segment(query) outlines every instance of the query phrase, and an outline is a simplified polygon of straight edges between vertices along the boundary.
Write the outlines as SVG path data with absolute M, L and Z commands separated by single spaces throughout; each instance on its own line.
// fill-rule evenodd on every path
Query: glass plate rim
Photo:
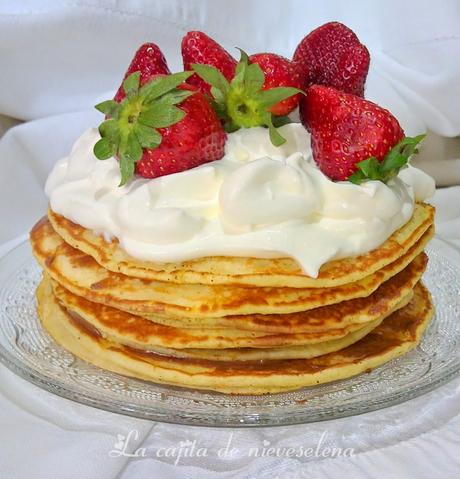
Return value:
M 327 421 L 352 416 L 357 416 L 378 410 L 397 405 L 423 395 L 450 381 L 460 373 L 460 363 L 449 366 L 442 376 L 428 383 L 422 383 L 408 389 L 393 393 L 391 398 L 384 398 L 380 401 L 375 401 L 366 404 L 366 396 L 372 392 L 365 393 L 357 403 L 359 410 L 350 412 L 345 408 L 341 410 L 327 406 L 324 410 L 311 416 L 288 412 L 276 418 L 266 413 L 232 413 L 224 415 L 219 413 L 211 413 L 204 419 L 202 415 L 198 423 L 193 414 L 183 415 L 178 418 L 170 418 L 171 411 L 165 410 L 153 410 L 147 406 L 108 399 L 103 400 L 85 393 L 75 393 L 72 388 L 62 384 L 61 380 L 49 377 L 38 371 L 31 370 L 29 366 L 19 362 L 17 358 L 4 348 L 0 342 L 0 362 L 16 375 L 45 391 L 71 401 L 98 409 L 141 419 L 172 424 L 203 427 L 222 427 L 227 428 L 250 427 L 268 427 L 304 424 Z M 22 260 L 14 269 L 19 269 L 23 267 L 33 259 L 27 238 L 0 257 L 0 270 L 9 262 L 14 263 L 15 258 L 25 249 L 29 256 Z M 437 255 L 442 257 L 460 274 L 460 269 L 455 265 L 434 245 L 429 245 L 426 249 L 428 256 Z M 166 385 L 158 385 L 166 389 L 182 389 Z M 10 272 L 2 284 L 15 273 Z M 352 379 L 352 378 L 336 381 L 331 384 Z M 50 379 L 55 381 L 50 385 Z M 266 395 L 271 397 L 277 395 Z M 113 373 L 117 376 L 124 377 Z

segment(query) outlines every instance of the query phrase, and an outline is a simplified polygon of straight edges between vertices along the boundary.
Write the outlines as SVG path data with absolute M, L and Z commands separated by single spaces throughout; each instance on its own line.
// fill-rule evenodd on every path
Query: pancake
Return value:
M 56 299 L 72 317 L 84 322 L 90 327 L 94 328 L 106 339 L 142 349 L 166 348 L 181 349 L 213 349 L 212 355 L 208 350 L 206 357 L 214 356 L 221 356 L 222 348 L 227 349 L 256 348 L 265 349 L 279 346 L 318 345 L 315 351 L 321 351 L 320 345 L 329 341 L 329 349 L 341 344 L 351 344 L 352 338 L 361 338 L 364 334 L 364 329 L 370 332 L 369 324 L 376 326 L 393 311 L 406 305 L 412 297 L 412 289 L 393 308 L 375 316 L 364 325 L 359 323 L 337 328 L 320 332 L 302 333 L 296 333 L 292 331 L 288 334 L 269 334 L 249 331 L 208 329 L 184 329 L 161 325 L 140 317 L 116 309 L 92 302 L 71 293 L 55 283 L 51 286 L 51 281 L 45 276 L 42 296 L 49 296 L 54 293 Z M 203 352 L 188 351 L 194 356 L 204 357 Z M 228 351 L 226 356 L 233 358 L 235 354 Z M 345 341 L 338 342 L 342 338 L 349 338 Z M 263 356 L 266 351 L 260 352 Z M 302 351 L 300 347 L 297 352 Z
M 305 342 L 299 341 L 298 335 L 285 335 L 271 338 L 267 337 L 252 339 L 248 338 L 248 347 L 238 347 L 238 334 L 225 338 L 204 330 L 191 335 L 179 329 L 157 325 L 145 319 L 88 301 L 71 294 L 59 286 L 52 288 L 51 280 L 45 276 L 38 289 L 39 302 L 54 302 L 83 327 L 90 330 L 107 341 L 170 356 L 221 360 L 229 360 L 310 358 L 343 348 L 357 341 L 381 323 L 382 317 L 341 336 L 337 339 L 329 339 L 323 340 L 322 335 L 311 335 Z M 406 305 L 413 296 L 409 295 L 396 307 L 400 308 Z M 274 348 L 278 343 L 289 346 Z
M 259 314 L 233 315 L 221 317 L 191 318 L 179 318 L 144 314 L 145 317 L 155 322 L 184 329 L 223 328 L 234 328 L 242 330 L 259 331 L 270 333 L 317 332 L 346 327 L 352 324 L 363 324 L 388 315 L 406 298 L 411 297 L 413 288 L 420 279 L 426 269 L 427 255 L 421 252 L 408 266 L 385 282 L 375 291 L 367 297 L 358 298 L 312 309 L 288 314 Z
M 114 272 L 120 272 L 130 276 L 160 281 L 192 284 L 196 283 L 209 284 L 250 285 L 264 287 L 319 288 L 333 287 L 358 281 L 395 261 L 406 253 L 413 244 L 417 242 L 433 223 L 434 209 L 431 205 L 420 203 L 415 205 L 414 213 L 411 220 L 389 237 L 379 248 L 357 257 L 331 261 L 321 268 L 318 278 L 312 278 L 304 274 L 295 260 L 288 258 L 265 259 L 261 258 L 229 257 L 206 257 L 178 263 L 165 263 L 143 262 L 129 256 L 119 245 L 116 239 L 109 243 L 103 237 L 92 232 L 49 210 L 48 216 L 56 232 L 70 245 L 93 257 L 103 267 Z
M 154 348 L 146 350 L 159 354 L 179 358 L 189 358 L 210 360 L 217 361 L 259 361 L 289 359 L 309 359 L 340 350 L 358 341 L 379 325 L 384 319 L 372 322 L 367 325 L 340 338 L 317 343 L 313 343 L 295 346 L 289 346 L 274 348 L 240 348 L 218 349 L 188 349 Z
M 358 341 L 379 325 L 384 320 L 382 319 L 370 323 L 363 327 L 340 338 L 317 343 L 313 343 L 295 346 L 289 346 L 274 348 L 241 348 L 219 349 L 186 349 L 154 348 L 147 350 L 158 354 L 179 358 L 188 358 L 218 361 L 256 361 L 298 359 L 309 359 L 340 350 Z
M 402 271 L 384 283 L 370 296 L 342 302 L 302 312 L 280 315 L 257 315 L 230 316 L 219 318 L 172 319 L 159 316 L 149 317 L 149 320 L 158 326 L 152 326 L 152 334 L 157 335 L 160 325 L 173 326 L 172 330 L 164 329 L 169 342 L 172 336 L 169 331 L 182 331 L 186 339 L 177 342 L 189 341 L 194 335 L 202 340 L 205 336 L 204 331 L 211 330 L 213 341 L 226 335 L 226 331 L 238 329 L 238 337 L 243 337 L 245 332 L 247 336 L 261 336 L 269 334 L 319 333 L 362 325 L 385 317 L 396 309 L 398 305 L 411 298 L 413 288 L 420 279 L 426 267 L 427 259 L 426 254 L 421 254 Z M 133 316 L 128 313 L 100 304 L 91 302 L 70 292 L 53 281 L 55 295 L 67 308 L 80 314 L 96 327 L 111 335 L 107 328 L 114 324 L 133 324 L 129 329 L 135 331 L 136 337 L 144 336 L 146 327 Z M 169 343 L 161 345 L 172 347 L 182 347 Z M 134 328 L 134 322 L 138 325 Z
M 333 288 L 265 288 L 222 285 L 178 284 L 130 277 L 119 273 L 113 273 L 103 268 L 90 256 L 66 244 L 52 227 L 48 220 L 42 220 L 31 230 L 31 243 L 34 254 L 45 270 L 54 280 L 73 293 L 86 298 L 91 301 L 114 307 L 138 315 L 152 314 L 188 318 L 219 317 L 231 315 L 262 314 L 283 314 L 304 311 L 339 302 L 370 295 L 383 283 L 401 271 L 422 252 L 424 247 L 433 234 L 433 227 L 429 228 L 417 242 L 411 246 L 407 252 L 392 263 L 358 281 Z
M 55 301 L 43 300 L 42 289 L 38 290 L 38 310 L 43 326 L 58 343 L 81 359 L 111 371 L 140 379 L 197 389 L 211 390 L 234 394 L 260 394 L 287 391 L 346 378 L 374 368 L 408 351 L 417 345 L 433 313 L 433 309 L 429 292 L 419 282 L 414 289 L 414 297 L 408 305 L 392 314 L 362 339 L 339 351 L 308 359 L 253 361 L 218 361 L 170 357 L 109 342 L 76 321 Z

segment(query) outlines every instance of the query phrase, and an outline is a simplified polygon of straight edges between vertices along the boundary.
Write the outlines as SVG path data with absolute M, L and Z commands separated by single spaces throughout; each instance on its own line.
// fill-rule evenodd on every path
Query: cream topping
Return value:
M 243 129 L 229 134 L 223 159 L 187 171 L 153 179 L 136 178 L 122 187 L 118 187 L 120 180 L 118 161 L 114 158 L 102 161 L 95 158 L 92 149 L 99 136 L 97 129 L 90 129 L 78 139 L 68 157 L 57 162 L 47 181 L 45 188 L 52 210 L 87 228 L 104 235 L 107 240 L 116 237 L 127 253 L 136 258 L 161 262 L 174 262 L 211 255 L 267 257 L 292 257 L 298 261 L 306 274 L 316 277 L 321 266 L 331 260 L 365 253 L 379 246 L 397 229 L 408 221 L 413 213 L 414 201 L 422 201 L 434 193 L 434 179 L 410 165 L 386 185 L 378 181 L 368 181 L 359 186 L 348 182 L 333 182 L 318 169 L 312 158 L 309 135 L 301 124 L 292 123 L 280 129 L 287 142 L 279 148 L 272 146 L 266 128 Z

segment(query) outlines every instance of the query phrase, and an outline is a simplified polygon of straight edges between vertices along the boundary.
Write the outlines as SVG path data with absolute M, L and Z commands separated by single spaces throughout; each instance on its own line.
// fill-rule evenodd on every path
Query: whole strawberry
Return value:
M 252 64 L 258 64 L 262 70 L 265 76 L 265 80 L 262 87 L 263 91 L 277 87 L 288 87 L 301 88 L 300 70 L 297 64 L 281 56 L 271 53 L 260 53 L 249 56 L 249 62 Z M 276 104 L 269 109 L 271 113 L 277 116 L 281 116 L 286 115 L 295 109 L 299 102 L 301 94 L 297 94 L 286 99 Z
M 404 137 L 404 133 L 395 117 L 387 110 L 371 102 L 354 95 L 348 94 L 326 86 L 314 85 L 308 89 L 300 105 L 301 120 L 310 132 L 313 157 L 322 172 L 334 180 L 349 180 L 357 184 L 367 179 L 387 181 L 393 177 L 406 165 L 409 158 L 416 150 L 417 144 L 424 138 L 424 134 L 414 138 Z
M 136 172 L 143 177 L 152 178 L 187 170 L 205 163 L 220 159 L 223 155 L 226 135 L 216 114 L 204 95 L 190 86 L 181 85 L 177 88 L 185 90 L 196 91 L 192 95 L 183 100 L 178 107 L 185 113 L 183 119 L 165 128 L 159 128 L 158 132 L 162 138 L 161 144 L 156 148 L 145 148 L 142 157 L 136 164 Z
M 297 102 L 298 93 L 303 94 L 303 90 L 290 86 L 270 86 L 269 83 L 274 83 L 278 80 L 288 81 L 287 77 L 284 75 L 285 69 L 281 68 L 283 75 L 277 73 L 280 62 L 276 59 L 277 75 L 272 71 L 270 61 L 274 58 L 265 54 L 259 58 L 266 68 L 268 73 L 266 75 L 258 63 L 252 62 L 244 51 L 240 50 L 241 58 L 235 69 L 235 74 L 230 82 L 218 68 L 204 64 L 191 64 L 192 68 L 202 80 L 211 86 L 210 91 L 213 106 L 224 126 L 225 131 L 232 132 L 242 128 L 248 128 L 258 126 L 264 126 L 268 128 L 271 141 L 275 146 L 279 146 L 286 141 L 278 131 L 277 127 L 290 122 L 289 118 L 282 116 L 274 116 L 273 108 L 279 112 L 286 111 L 291 108 L 292 103 L 285 104 L 282 102 L 293 97 L 297 98 L 292 102 Z M 294 77 L 291 83 L 296 81 Z
M 121 175 L 120 186 L 126 183 L 135 172 L 147 179 L 180 172 L 223 157 L 226 135 L 216 114 L 206 98 L 202 93 L 183 83 L 192 73 L 185 72 L 155 77 L 140 87 L 141 72 L 137 71 L 126 78 L 122 86 L 126 97 L 120 104 L 111 99 L 95 107 L 109 118 L 98 127 L 102 138 L 94 145 L 94 154 L 98 159 L 103 160 L 115 156 L 119 160 Z
M 165 59 L 161 51 L 157 45 L 153 43 L 145 43 L 138 49 L 125 74 L 124 79 L 133 73 L 139 71 L 140 73 L 140 82 L 141 86 L 148 82 L 153 77 L 160 74 L 168 75 L 170 72 Z M 125 97 L 125 93 L 121 85 L 113 99 L 117 102 L 121 102 Z
M 218 69 L 229 82 L 234 77 L 237 61 L 222 47 L 216 42 L 204 33 L 199 31 L 190 31 L 182 39 L 181 47 L 184 69 L 186 71 L 191 69 L 191 64 L 200 64 L 212 66 Z M 209 94 L 211 86 L 197 75 L 195 74 L 187 80 L 188 83 L 197 87 L 201 92 Z
M 359 40 L 353 31 L 339 22 L 331 22 L 323 25 L 310 32 L 299 44 L 294 54 L 293 59 L 300 67 L 305 87 L 315 84 L 319 84 L 333 87 L 344 92 L 364 97 L 364 87 L 369 67 L 370 57 L 368 50 Z

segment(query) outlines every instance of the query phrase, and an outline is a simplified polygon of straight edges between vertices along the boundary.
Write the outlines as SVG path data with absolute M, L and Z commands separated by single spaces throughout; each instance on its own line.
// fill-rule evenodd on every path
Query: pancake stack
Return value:
M 45 271 L 37 291 L 39 317 L 43 325 L 55 341 L 77 356 L 104 369 L 144 380 L 197 389 L 211 390 L 233 394 L 260 394 L 287 391 L 349 377 L 374 368 L 406 352 L 418 344 L 433 312 L 430 296 L 420 280 L 428 262 L 424 247 L 433 235 L 434 210 L 429 204 L 416 204 L 412 219 L 378 248 L 362 256 L 332 261 L 323 266 L 317 278 L 306 276 L 294 260 L 287 258 L 268 259 L 236 257 L 210 257 L 177 263 L 160 264 L 140 261 L 128 256 L 115 240 L 111 242 L 51 211 L 31 230 L 31 241 L 34 254 Z

